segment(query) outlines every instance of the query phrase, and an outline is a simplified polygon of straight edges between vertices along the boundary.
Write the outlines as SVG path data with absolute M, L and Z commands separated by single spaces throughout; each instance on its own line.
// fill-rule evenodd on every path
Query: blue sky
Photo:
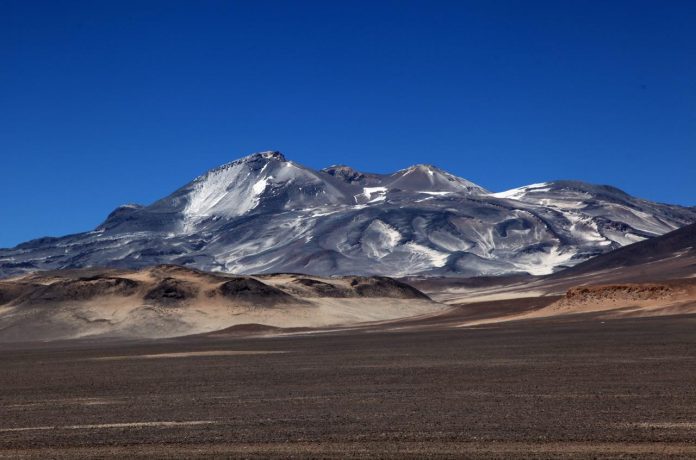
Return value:
M 615 185 L 635 195 L 663 202 L 696 205 L 696 2 L 681 1 L 334 1 L 63 1 L 3 0 L 0 4 L 0 149 L 2 172 L 0 183 L 0 248 L 43 235 L 58 235 L 92 229 L 119 203 L 149 203 L 165 195 L 212 167 L 258 150 L 281 150 L 291 159 L 315 168 L 340 163 L 375 172 L 393 171 L 415 163 L 432 163 L 495 191 L 544 180 L 568 178 Z

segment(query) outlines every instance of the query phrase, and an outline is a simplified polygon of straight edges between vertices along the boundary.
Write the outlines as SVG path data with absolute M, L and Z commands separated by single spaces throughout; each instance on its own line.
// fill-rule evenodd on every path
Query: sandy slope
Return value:
M 491 279 L 481 283 L 470 280 L 464 286 L 460 280 L 444 281 L 421 280 L 413 284 L 436 300 L 462 309 L 463 319 L 458 325 L 466 327 L 500 322 L 552 317 L 562 317 L 569 319 L 574 315 L 597 313 L 603 318 L 696 314 L 696 267 L 689 271 L 680 273 L 684 278 L 665 280 L 644 270 L 637 270 L 638 276 L 631 277 L 620 270 L 616 273 L 588 273 L 582 276 L 531 278 L 525 281 L 514 280 L 508 281 Z M 661 280 L 657 282 L 645 282 L 645 278 Z
M 207 273 L 174 266 L 160 266 L 138 271 L 114 270 L 87 270 L 47 272 L 0 283 L 0 341 L 53 340 L 94 336 L 160 338 L 216 331 L 236 325 L 252 323 L 284 328 L 342 326 L 368 321 L 380 321 L 439 312 L 448 307 L 434 302 L 414 288 L 388 278 L 370 277 L 323 278 L 300 275 L 266 275 L 262 277 L 244 277 Z
M 571 289 L 561 299 L 542 309 L 528 315 L 528 317 L 541 317 L 592 312 L 610 312 L 612 317 L 621 316 L 651 316 L 669 314 L 681 314 L 696 313 L 696 281 L 687 279 L 660 283 L 639 283 L 585 286 Z

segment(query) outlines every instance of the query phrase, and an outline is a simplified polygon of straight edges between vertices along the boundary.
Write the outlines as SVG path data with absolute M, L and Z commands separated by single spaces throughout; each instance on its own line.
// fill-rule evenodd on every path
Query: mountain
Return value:
M 572 181 L 554 181 L 496 193 L 430 165 L 417 165 L 389 174 L 370 174 L 340 165 L 317 171 L 288 160 L 279 151 L 254 154 L 211 170 L 161 200 L 147 206 L 128 204 L 115 209 L 94 231 L 57 238 L 42 238 L 0 251 L 0 276 L 12 276 L 36 270 L 87 267 L 137 268 L 166 263 L 238 274 L 288 272 L 315 274 L 412 275 L 466 276 L 517 273 L 546 274 L 641 240 L 661 235 L 696 221 L 696 209 L 655 203 L 630 196 L 617 188 Z
M 552 279 L 570 278 L 576 280 L 580 277 L 593 276 L 604 281 L 650 281 L 681 278 L 693 278 L 696 274 L 696 224 L 692 224 L 666 234 L 636 243 L 596 257 L 550 277 Z

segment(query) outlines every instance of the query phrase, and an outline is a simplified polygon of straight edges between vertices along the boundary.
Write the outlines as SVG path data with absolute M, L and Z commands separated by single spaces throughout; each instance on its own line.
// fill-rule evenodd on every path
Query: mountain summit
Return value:
M 298 272 L 312 274 L 449 275 L 493 275 L 518 272 L 545 274 L 625 245 L 674 230 L 696 220 L 696 209 L 648 202 L 611 187 L 568 181 L 545 182 L 496 193 L 430 165 L 415 165 L 391 174 L 364 173 L 341 164 L 316 171 L 287 159 L 278 151 L 256 153 L 211 170 L 150 206 L 126 205 L 117 208 L 94 231 L 58 238 L 43 238 L 0 251 L 0 277 L 36 270 L 101 266 L 133 268 L 165 263 L 236 273 Z

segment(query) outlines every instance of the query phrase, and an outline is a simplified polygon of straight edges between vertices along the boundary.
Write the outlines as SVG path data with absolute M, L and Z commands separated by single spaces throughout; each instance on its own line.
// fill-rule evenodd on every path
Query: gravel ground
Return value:
M 696 457 L 696 315 L 602 321 L 589 315 L 563 320 L 518 321 L 473 328 L 454 328 L 462 320 L 449 313 L 447 321 L 418 323 L 411 320 L 406 330 L 395 330 L 394 325 L 336 332 L 259 338 L 206 336 L 148 342 L 82 342 L 4 346 L 0 351 L 0 458 L 174 457 L 313 458 L 339 457 L 612 458 Z

